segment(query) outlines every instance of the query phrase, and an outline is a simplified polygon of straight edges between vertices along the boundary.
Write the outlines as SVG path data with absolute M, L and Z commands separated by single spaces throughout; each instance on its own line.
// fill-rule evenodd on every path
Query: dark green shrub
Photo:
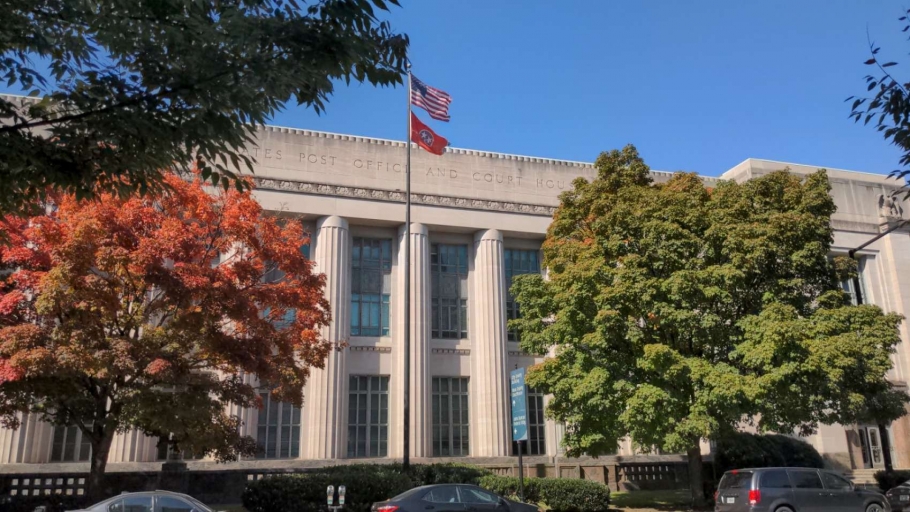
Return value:
M 466 464 L 452 463 L 446 464 L 412 465 L 408 474 L 420 485 L 427 485 L 441 483 L 454 483 L 477 484 L 484 477 L 493 474 L 490 470 L 476 466 Z
M 327 510 L 325 490 L 328 485 L 345 485 L 347 489 L 345 509 L 354 512 L 367 512 L 373 502 L 383 501 L 416 486 L 443 483 L 456 483 L 477 484 L 497 494 L 517 500 L 518 490 L 518 478 L 497 476 L 485 469 L 462 464 L 413 465 L 406 473 L 399 464 L 383 465 L 361 465 L 334 466 L 291 475 L 276 476 L 249 483 L 242 496 L 243 505 L 250 512 L 321 512 Z M 608 509 L 610 494 L 607 487 L 597 482 L 569 479 L 526 478 L 525 483 L 525 502 L 543 504 L 555 512 L 604 512 Z
M 0 498 L 0 509 L 4 512 L 33 512 L 37 507 L 41 506 L 45 507 L 46 512 L 61 512 L 79 509 L 92 505 L 93 503 L 90 499 L 85 496 L 49 495 L 42 496 L 26 496 L 4 497 Z
M 540 479 L 534 479 L 539 487 L 540 502 L 546 504 L 549 509 L 555 512 L 605 512 L 609 511 L 610 495 L 609 488 L 600 483 L 588 480 L 556 478 L 544 478 Z
M 525 502 L 535 504 L 542 504 L 554 512 L 605 512 L 609 510 L 610 496 L 610 490 L 604 485 L 594 481 L 575 479 L 547 478 L 526 478 L 524 482 Z M 491 475 L 481 479 L 479 485 L 495 493 L 511 499 L 518 499 L 519 482 L 517 477 L 510 477 Z
M 491 474 L 480 479 L 478 485 L 494 493 L 512 500 L 519 500 L 519 481 L 518 477 L 499 476 Z M 524 482 L 524 502 L 534 504 L 541 503 L 539 478 L 526 478 Z
M 910 480 L 910 470 L 900 470 L 888 472 L 883 470 L 875 473 L 874 477 L 883 493 Z
M 242 496 L 244 507 L 250 512 L 311 512 L 327 510 L 326 497 L 326 488 L 330 485 L 338 486 L 343 485 L 347 487 L 345 509 L 356 512 L 368 511 L 372 503 L 385 500 L 415 486 L 415 482 L 407 475 L 402 472 L 400 466 L 380 465 L 352 465 L 350 466 L 335 466 L 304 473 L 267 478 L 248 484 Z
M 824 461 L 816 449 L 804 441 L 781 435 L 757 435 L 746 433 L 734 433 L 717 441 L 717 447 L 714 459 L 718 472 L 722 473 L 731 469 L 755 467 L 813 467 L 820 468 L 824 467 Z

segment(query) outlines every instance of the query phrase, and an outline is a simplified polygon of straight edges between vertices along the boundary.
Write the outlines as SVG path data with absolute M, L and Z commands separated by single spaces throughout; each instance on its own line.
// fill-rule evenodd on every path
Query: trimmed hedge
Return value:
M 824 468 L 824 460 L 814 447 L 803 441 L 787 436 L 774 434 L 770 435 L 757 435 L 746 433 L 734 433 L 717 441 L 717 448 L 714 461 L 719 474 L 732 469 L 766 467 L 805 467 Z
M 874 477 L 883 493 L 906 482 L 910 481 L 910 470 L 899 470 L 888 472 L 883 470 L 875 473 Z
M 249 483 L 242 495 L 243 506 L 250 512 L 318 512 L 327 510 L 325 490 L 328 485 L 345 485 L 347 489 L 345 508 L 357 512 L 366 512 L 374 502 L 383 501 L 416 486 L 445 483 L 462 483 L 479 485 L 497 494 L 515 499 L 518 493 L 518 478 L 493 475 L 489 470 L 474 466 L 455 464 L 414 465 L 405 473 L 399 464 L 385 465 L 362 464 L 329 467 L 292 475 L 276 476 Z M 593 481 L 568 479 L 526 478 L 525 483 L 525 502 L 544 504 L 554 512 L 605 512 L 609 510 L 610 492 L 606 486 Z
M 92 500 L 85 496 L 59 495 L 53 495 L 31 496 L 16 496 L 15 499 L 6 499 L 0 498 L 0 509 L 4 512 L 33 512 L 37 507 L 41 506 L 45 507 L 46 512 L 62 512 L 84 508 L 93 504 Z
M 406 473 L 399 464 L 380 465 L 360 464 L 333 466 L 297 474 L 267 478 L 248 484 L 242 495 L 243 506 L 250 512 L 310 512 L 327 510 L 326 489 L 328 485 L 346 485 L 345 509 L 357 512 L 368 511 L 372 503 L 388 499 L 416 486 L 438 483 L 477 483 L 482 477 L 491 474 L 488 470 L 462 464 L 412 465 Z
M 524 482 L 525 501 L 529 503 L 538 503 L 546 505 L 549 509 L 555 512 L 605 512 L 609 510 L 610 496 L 610 491 L 605 485 L 588 480 L 552 478 L 526 478 Z M 491 475 L 481 479 L 479 485 L 497 494 L 517 500 L 519 488 L 519 481 L 517 477 L 507 477 Z

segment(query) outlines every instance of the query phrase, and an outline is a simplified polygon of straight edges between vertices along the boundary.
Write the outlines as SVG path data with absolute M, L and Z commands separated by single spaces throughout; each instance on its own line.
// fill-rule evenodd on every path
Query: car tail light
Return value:
M 377 508 L 377 512 L 396 512 L 399 508 L 399 506 L 395 505 L 384 505 Z
M 714 496 L 714 501 L 717 502 L 719 495 L 719 490 L 716 490 L 713 496 Z
M 760 490 L 750 490 L 748 496 L 750 505 L 756 505 L 760 503 L 761 497 Z

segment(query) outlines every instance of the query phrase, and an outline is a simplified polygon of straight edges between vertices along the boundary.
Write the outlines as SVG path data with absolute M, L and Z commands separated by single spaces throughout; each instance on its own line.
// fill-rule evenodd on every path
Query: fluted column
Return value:
M 230 416 L 236 417 L 241 421 L 240 430 L 240 434 L 244 436 L 250 436 L 256 439 L 258 423 L 259 409 L 255 407 L 242 407 L 236 404 L 231 403 L 226 406 L 226 413 Z M 243 373 L 241 377 L 243 384 L 248 385 L 255 389 L 259 390 L 260 384 L 259 379 L 255 374 L 247 373 Z
M 411 262 L 410 327 L 411 336 L 410 355 L 410 457 L 431 457 L 430 374 L 429 368 L 430 354 L 430 284 L 428 228 L 421 224 L 411 223 Z M 403 453 L 403 431 L 404 347 L 404 288 L 405 276 L 404 225 L 399 230 L 399 244 L 396 280 L 392 298 L 395 303 L 395 321 L 393 333 L 393 372 L 391 380 L 391 388 L 390 457 L 401 457 Z
M 0 464 L 9 464 L 25 462 L 24 457 L 24 453 L 29 441 L 26 436 L 30 421 L 36 421 L 34 415 L 22 413 L 17 413 L 20 423 L 19 428 L 15 429 L 0 427 Z
M 137 430 L 131 430 L 124 433 L 116 433 L 109 455 L 108 462 L 152 462 L 157 460 L 158 444 L 159 438 L 155 437 L 151 437 Z
M 471 388 L 474 418 L 470 422 L 475 426 L 471 447 L 471 456 L 510 456 L 509 393 L 507 359 L 503 238 L 498 230 L 492 229 L 478 232 L 475 236 L 474 283 L 472 296 L 470 300 L 472 321 L 471 344 Z
M 346 354 L 346 350 L 332 350 L 327 358 L 323 369 L 312 369 L 304 394 L 302 457 L 308 459 L 330 459 L 343 457 L 346 428 L 344 411 L 345 395 L 347 389 Z M 350 243 L 348 222 L 337 215 L 318 219 L 314 246 L 312 252 L 317 271 L 326 274 L 325 294 L 331 308 L 332 320 L 321 332 L 324 338 L 335 345 L 348 341 L 350 325 Z

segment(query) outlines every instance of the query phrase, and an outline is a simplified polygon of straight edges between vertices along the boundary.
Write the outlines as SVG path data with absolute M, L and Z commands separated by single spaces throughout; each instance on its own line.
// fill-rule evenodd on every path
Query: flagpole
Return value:
M 407 93 L 408 114 L 406 143 L 407 151 L 405 171 L 406 185 L 404 249 L 405 253 L 404 272 L 405 281 L 404 290 L 404 338 L 403 355 L 404 361 L 403 424 L 403 470 L 409 470 L 410 446 L 410 388 L 411 384 L 410 353 L 410 316 L 411 311 L 410 302 L 411 275 L 410 268 L 411 252 L 410 248 L 411 242 L 411 175 L 410 171 L 411 161 L 411 68 L 409 60 L 405 60 L 408 78 Z

